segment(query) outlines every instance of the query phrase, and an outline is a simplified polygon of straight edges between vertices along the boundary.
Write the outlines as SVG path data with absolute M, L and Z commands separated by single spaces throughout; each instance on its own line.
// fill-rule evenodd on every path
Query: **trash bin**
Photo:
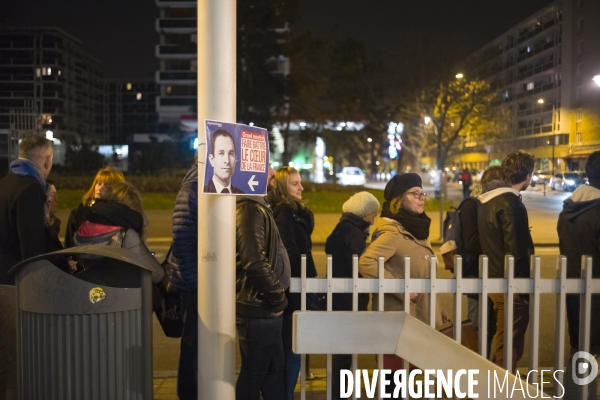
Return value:
M 152 368 L 152 294 L 151 273 L 139 256 L 127 250 L 108 246 L 90 245 L 67 249 L 39 256 L 23 261 L 10 270 L 16 276 L 17 298 L 17 338 L 19 399 L 24 400 L 114 400 L 153 399 Z M 49 259 L 68 255 L 87 258 L 89 268 L 75 275 L 69 275 L 54 265 Z

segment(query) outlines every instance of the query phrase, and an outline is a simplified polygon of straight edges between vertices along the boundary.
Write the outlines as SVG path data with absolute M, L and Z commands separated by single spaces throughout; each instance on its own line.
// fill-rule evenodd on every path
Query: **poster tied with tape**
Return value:
M 204 176 L 203 193 L 227 195 L 266 195 L 268 174 L 269 152 L 268 133 L 266 129 L 248 125 L 228 123 L 219 121 L 205 120 L 206 138 L 206 167 Z

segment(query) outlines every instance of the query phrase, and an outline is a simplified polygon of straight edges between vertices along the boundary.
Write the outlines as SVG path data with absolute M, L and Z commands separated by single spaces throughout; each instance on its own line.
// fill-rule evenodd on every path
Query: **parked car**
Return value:
M 363 172 L 360 168 L 356 167 L 344 167 L 341 171 L 337 176 L 341 185 L 364 185 L 366 182 L 365 176 Z
M 544 185 L 545 184 L 549 184 L 550 180 L 552 177 L 552 175 L 550 171 L 541 171 L 537 170 L 539 171 L 533 173 L 531 184 L 532 187 L 535 187 L 536 184 Z
M 558 173 L 551 179 L 550 186 L 552 190 L 556 190 L 557 188 L 561 188 L 565 191 L 574 191 L 578 187 L 585 183 L 583 178 L 580 173 L 576 172 L 565 172 L 563 173 Z

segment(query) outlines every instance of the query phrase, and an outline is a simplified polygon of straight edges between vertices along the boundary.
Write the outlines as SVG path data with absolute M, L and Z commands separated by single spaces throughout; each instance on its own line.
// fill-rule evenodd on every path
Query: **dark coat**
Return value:
M 366 240 L 368 237 L 370 224 L 366 221 L 354 214 L 350 213 L 344 213 L 335 228 L 326 241 L 325 249 L 325 253 L 332 256 L 332 274 L 334 278 L 352 278 L 353 255 L 361 256 L 366 247 Z M 352 310 L 352 294 L 333 294 L 333 310 Z M 366 310 L 369 299 L 369 293 L 359 293 L 358 310 Z
M 204 186 L 204 193 L 217 193 L 216 188 L 212 179 L 210 179 L 207 185 Z M 244 194 L 245 192 L 240 189 L 235 187 L 236 186 L 231 185 L 231 189 L 232 193 L 237 194 Z
M 170 281 L 173 286 L 180 290 L 190 292 L 197 291 L 197 286 L 198 278 L 197 274 L 198 264 L 198 217 L 197 213 L 198 203 L 198 175 L 197 164 L 194 163 L 183 179 L 182 186 L 177 195 L 175 202 L 175 206 L 172 220 L 173 234 L 173 239 L 171 259 Z
M 288 306 L 285 291 L 276 275 L 278 255 L 280 240 L 271 209 L 265 199 L 260 197 L 243 196 L 238 198 L 236 204 L 236 315 L 246 317 L 263 318 L 283 310 Z
M 600 278 L 600 190 L 591 187 L 583 186 L 575 191 L 572 197 L 564 201 L 563 210 L 559 216 L 557 228 L 559 238 L 560 254 L 567 256 L 567 278 L 581 278 L 581 257 L 585 255 L 593 257 L 592 274 L 593 278 Z M 579 348 L 579 295 L 567 295 L 567 314 L 570 342 L 573 348 Z M 600 353 L 600 295 L 592 295 L 591 341 L 590 345 L 591 353 L 596 354 Z
M 46 201 L 46 193 L 39 180 L 31 176 L 21 176 L 10 172 L 4 178 L 0 179 L 0 284 L 9 285 L 15 285 L 14 276 L 8 274 L 8 270 L 21 261 L 45 253 L 45 238 L 44 205 Z
M 275 221 L 280 235 L 288 254 L 291 267 L 291 277 L 301 277 L 301 256 L 306 254 L 306 276 L 310 278 L 318 276 L 312 255 L 312 244 L 311 237 L 314 227 L 314 215 L 309 209 L 298 204 L 298 209 L 294 209 L 290 204 L 284 203 L 276 205 L 271 204 L 273 211 Z M 288 306 L 285 313 L 289 313 L 301 309 L 300 297 L 299 293 L 290 294 L 288 289 L 286 293 L 288 297 Z
M 67 222 L 65 234 L 65 248 L 75 247 L 73 240 L 73 238 L 76 233 L 78 228 L 85 222 L 85 216 L 87 207 L 80 203 L 77 208 L 73 209 L 70 213 Z
M 504 260 L 506 254 L 514 256 L 515 277 L 530 277 L 530 257 L 534 252 L 534 247 L 529 228 L 527 211 L 521 200 L 520 195 L 507 184 L 500 181 L 493 181 L 486 185 L 479 199 L 481 203 L 478 208 L 477 220 L 482 253 L 488 256 L 488 274 L 490 278 L 504 278 Z
M 477 199 L 473 198 L 468 198 L 463 200 L 459 207 L 459 212 L 461 228 L 462 244 L 463 249 L 458 249 L 460 254 L 470 253 L 470 257 L 463 257 L 463 277 L 479 277 L 479 271 L 478 258 L 482 253 L 477 222 L 477 212 L 479 203 Z

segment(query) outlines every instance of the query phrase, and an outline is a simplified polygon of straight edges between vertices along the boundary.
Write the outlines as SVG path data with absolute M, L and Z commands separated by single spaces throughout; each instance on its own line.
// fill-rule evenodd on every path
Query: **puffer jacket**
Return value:
M 386 222 L 375 230 L 372 235 L 372 240 L 365 250 L 359 260 L 359 273 L 366 278 L 378 278 L 378 257 L 384 257 L 384 278 L 389 279 L 404 279 L 404 257 L 410 257 L 410 278 L 421 279 L 429 278 L 429 261 L 431 257 L 435 257 L 434 252 L 428 240 L 418 240 L 397 221 L 387 218 Z M 429 315 L 430 294 L 420 292 L 410 306 L 410 314 L 429 325 Z M 385 293 L 384 298 L 384 311 L 404 311 L 404 293 Z M 440 328 L 443 324 L 442 319 L 444 312 L 439 301 L 439 296 L 436 296 L 436 313 L 435 320 L 436 328 Z M 378 310 L 378 295 L 373 295 L 373 310 Z
M 527 211 L 521 200 L 520 193 L 502 181 L 496 180 L 487 184 L 479 198 L 480 204 L 477 210 L 477 219 L 480 242 L 482 253 L 488 256 L 488 277 L 493 278 L 504 278 L 504 260 L 506 254 L 514 256 L 515 277 L 530 277 L 530 258 L 534 253 L 534 246 L 529 228 Z
M 182 181 L 182 186 L 177 195 L 172 219 L 173 237 L 171 260 L 172 267 L 169 271 L 170 279 L 170 283 L 179 290 L 191 292 L 196 291 L 198 279 L 197 273 L 198 265 L 197 261 L 198 257 L 198 239 L 197 235 L 198 227 L 198 217 L 197 213 L 198 203 L 198 172 L 197 165 L 195 162 Z
M 277 267 L 280 240 L 273 216 L 268 204 L 264 198 L 251 196 L 240 196 L 236 200 L 236 315 L 255 318 L 263 318 L 285 309 L 287 305 L 285 291 L 278 278 L 276 271 L 281 269 Z
M 575 190 L 572 196 L 564 201 L 563 210 L 559 216 L 557 228 L 559 238 L 560 254 L 567 256 L 567 278 L 581 278 L 581 255 L 591 256 L 593 260 L 592 269 L 592 276 L 600 279 L 600 188 L 584 185 Z M 569 333 L 571 347 L 579 349 L 579 310 L 580 306 L 579 295 L 567 295 L 566 303 Z M 600 296 L 592 296 L 591 338 L 590 349 L 593 354 L 600 354 Z

